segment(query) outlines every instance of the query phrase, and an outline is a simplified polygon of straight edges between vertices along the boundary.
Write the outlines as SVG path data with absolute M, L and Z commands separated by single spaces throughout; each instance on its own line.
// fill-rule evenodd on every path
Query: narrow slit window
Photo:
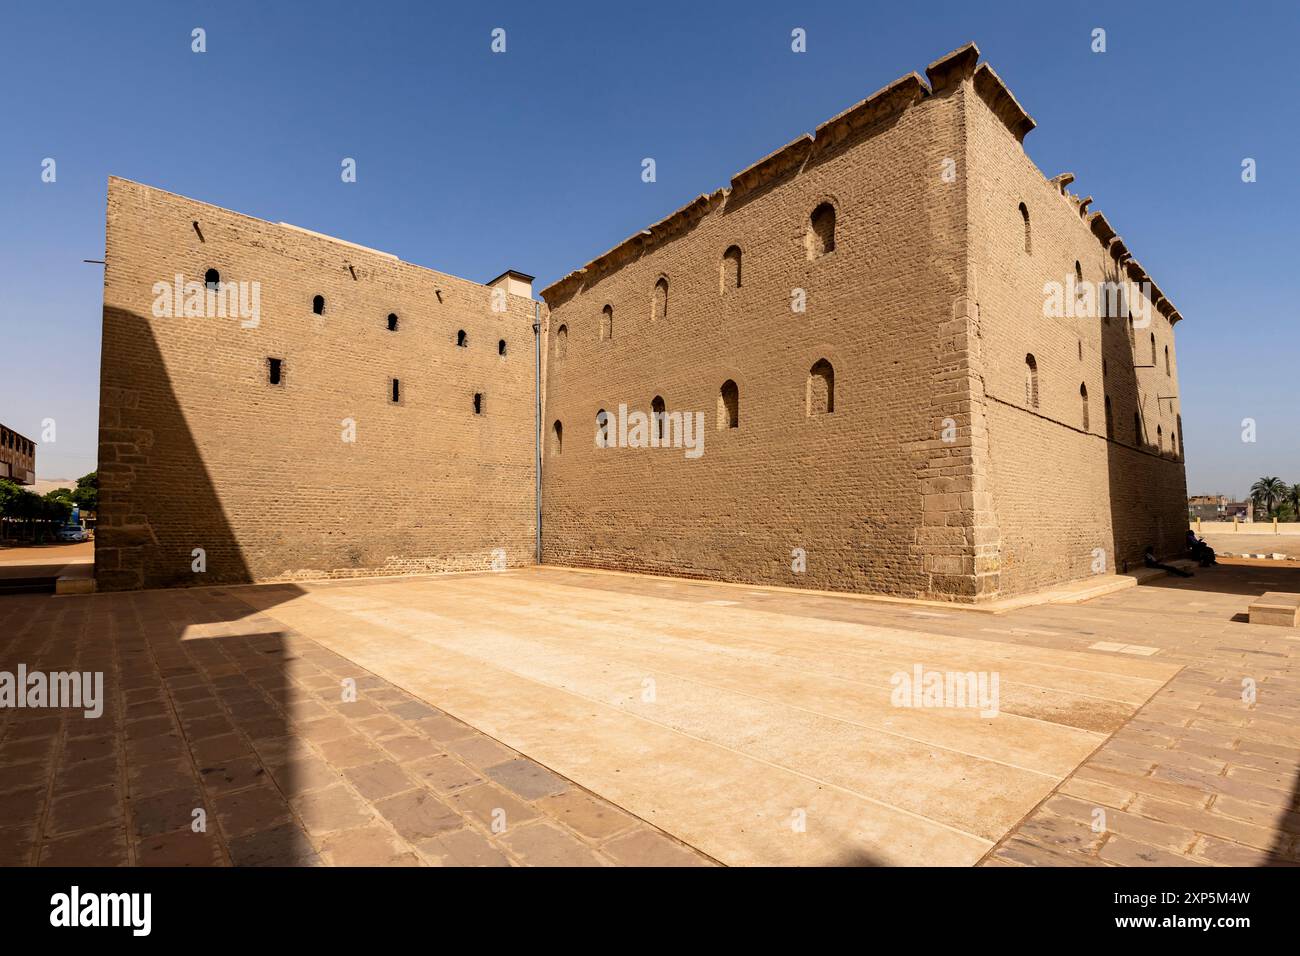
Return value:
M 834 371 L 830 361 L 820 358 L 810 369 L 807 385 L 806 402 L 806 416 L 811 417 L 833 413 L 835 405 L 834 390 L 835 386 Z
M 507 345 L 505 340 L 501 339 L 498 343 L 498 356 L 505 356 L 507 352 Z
M 473 409 L 475 415 L 482 415 L 484 408 L 483 393 L 474 393 L 473 400 Z
M 278 385 L 282 384 L 283 365 L 283 360 L 279 358 L 268 357 L 267 361 L 268 371 L 268 383 L 272 385 Z
M 395 378 L 391 378 L 391 401 L 394 403 L 399 403 L 401 398 L 400 383 L 399 379 Z
M 834 251 L 836 244 L 836 209 L 830 202 L 823 202 L 814 209 L 810 215 L 805 237 L 806 258 L 811 261 Z
M 721 265 L 721 292 L 723 293 L 740 288 L 742 284 L 742 253 L 739 246 L 732 245 L 724 252 Z
M 468 347 L 468 342 L 467 333 L 463 330 L 458 330 L 457 334 L 456 345 L 463 348 Z
M 719 430 L 738 428 L 738 388 L 734 380 L 727 380 L 722 386 L 719 392 L 717 414 L 717 426 Z
M 651 322 L 666 318 L 668 313 L 668 300 L 669 284 L 666 277 L 660 277 L 655 284 L 652 300 Z
M 397 315 L 394 313 L 390 313 L 387 317 L 387 331 L 394 332 L 398 330 L 398 324 L 399 320 Z
M 605 448 L 610 446 L 610 436 L 609 432 L 610 418 L 608 412 L 604 409 L 599 409 L 596 415 L 596 447 L 601 448 Z

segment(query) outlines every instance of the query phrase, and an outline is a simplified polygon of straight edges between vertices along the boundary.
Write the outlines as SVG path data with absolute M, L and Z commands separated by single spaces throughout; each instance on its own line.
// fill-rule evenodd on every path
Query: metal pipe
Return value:
M 535 563 L 539 566 L 542 562 L 542 529 L 541 478 L 542 459 L 541 450 L 542 428 L 541 369 L 541 302 L 535 302 L 535 311 L 533 327 L 535 344 Z

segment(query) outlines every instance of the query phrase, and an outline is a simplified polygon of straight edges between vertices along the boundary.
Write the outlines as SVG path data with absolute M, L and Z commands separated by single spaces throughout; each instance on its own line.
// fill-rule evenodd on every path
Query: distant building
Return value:
M 21 485 L 32 485 L 35 480 L 35 443 L 10 428 L 0 425 L 0 479 L 9 479 Z
M 1250 519 L 1250 502 L 1233 502 L 1223 495 L 1199 495 L 1188 497 L 1188 507 L 1189 519 L 1207 521 L 1230 521 L 1234 518 L 1245 521 Z

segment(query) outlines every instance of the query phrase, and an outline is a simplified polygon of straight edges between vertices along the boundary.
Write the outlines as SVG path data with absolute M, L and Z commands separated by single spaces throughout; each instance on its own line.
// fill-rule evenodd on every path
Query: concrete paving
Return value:
M 654 578 L 543 568 L 500 573 L 410 580 L 302 586 L 289 596 L 271 588 L 241 589 L 238 595 L 285 626 L 314 636 L 323 644 L 726 864 L 974 864 L 1173 676 L 1178 667 L 1160 661 L 1021 646 L 1014 642 L 935 634 L 925 625 L 950 616 L 987 625 L 988 615 L 893 609 L 909 616 L 909 628 L 879 625 L 880 605 L 846 598 Z M 999 675 L 998 715 L 960 707 L 899 708 L 891 703 L 894 674 L 912 675 L 917 665 L 928 671 Z
M 1300 683 L 1295 670 L 1300 630 L 1247 624 L 1246 606 L 1263 591 L 1300 592 L 1300 569 L 1232 561 L 1187 578 L 1153 578 L 1085 602 L 1016 608 L 1003 614 L 785 590 L 546 567 L 486 574 L 0 600 L 0 667 L 103 669 L 112 692 L 102 721 L 46 710 L 0 710 L 0 863 L 380 864 L 613 864 L 1282 865 L 1300 862 Z M 916 670 L 998 676 L 996 716 L 940 700 L 894 699 L 898 677 Z M 190 814 L 201 807 L 212 823 L 196 835 Z M 355 681 L 357 700 L 340 700 L 340 683 Z
M 291 633 L 219 590 L 196 589 L 71 597 L 10 596 L 0 599 L 0 671 L 86 671 L 104 674 L 102 713 L 88 716 L 83 708 L 0 707 L 0 865 L 120 866 L 513 865 L 712 865 L 705 856 L 300 634 Z

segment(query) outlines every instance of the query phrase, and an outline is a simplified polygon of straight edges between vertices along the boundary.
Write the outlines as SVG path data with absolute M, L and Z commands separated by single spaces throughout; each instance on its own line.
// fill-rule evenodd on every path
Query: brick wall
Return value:
M 912 595 L 972 596 L 973 552 L 965 501 L 970 471 L 965 438 L 946 444 L 939 439 L 944 417 L 962 416 L 967 395 L 963 354 L 966 317 L 961 303 L 965 186 L 940 178 L 944 159 L 962 160 L 959 98 L 945 94 L 916 101 L 797 143 L 734 179 L 730 188 L 651 229 L 650 241 L 624 253 L 627 261 L 554 286 L 543 294 L 549 303 L 546 426 L 564 423 L 563 453 L 549 451 L 543 467 L 544 561 L 785 585 Z M 678 449 L 596 448 L 596 414 L 621 405 L 648 413 L 654 396 L 662 396 L 668 411 L 704 412 L 705 453 L 691 461 Z M 811 212 L 828 200 L 836 207 L 835 251 L 809 262 L 804 242 Z M 834 413 L 809 417 L 806 406 L 810 369 L 822 358 L 834 367 Z M 739 385 L 739 427 L 719 430 L 718 391 L 728 379 Z M 725 253 L 733 244 L 741 248 L 741 288 L 724 290 Z M 655 285 L 664 276 L 669 284 L 667 315 L 654 315 Z M 613 308 L 613 338 L 600 338 L 604 307 Z M 807 312 L 791 311 L 794 289 L 806 290 Z M 807 551 L 806 573 L 793 571 L 795 548 Z M 567 332 L 563 358 L 558 355 L 560 327 Z
M 895 82 L 543 291 L 544 561 L 551 563 L 963 601 L 1018 594 L 1096 573 L 1139 561 L 1147 544 L 1165 556 L 1179 549 L 1186 519 L 1172 306 L 1158 293 L 1151 326 L 1130 332 L 1125 317 L 1044 318 L 1044 282 L 1091 281 L 1143 274 L 1105 222 L 1033 166 L 1020 145 L 1032 122 L 971 45 Z M 102 589 L 488 567 L 499 548 L 512 566 L 533 560 L 533 302 L 513 296 L 504 315 L 491 311 L 490 289 L 342 242 L 236 214 L 122 180 L 110 181 L 102 385 L 97 578 Z M 154 284 L 177 274 L 201 282 L 210 267 L 226 282 L 260 281 L 262 323 L 241 329 L 239 318 L 153 317 Z M 702 454 L 681 447 L 633 448 L 620 443 L 619 408 L 649 416 L 658 398 L 669 415 L 703 416 Z M 812 214 L 834 208 L 834 249 L 821 254 Z M 613 447 L 597 447 L 597 413 L 612 413 Z M 739 425 L 729 428 L 722 385 L 735 384 Z M 1026 395 L 1026 354 L 1036 357 L 1037 402 Z M 283 358 L 283 384 L 267 383 L 267 357 Z M 207 573 L 191 571 L 193 548 L 206 549 Z M 825 362 L 833 368 L 833 411 L 826 404 Z M 340 441 L 345 418 L 356 421 L 356 443 Z M 1032 247 L 1026 251 L 1022 202 L 1029 212 Z M 1107 438 L 1105 399 L 1111 398 L 1114 438 Z M 390 379 L 401 380 L 401 402 L 391 402 Z M 326 298 L 324 315 L 311 312 L 315 294 Z
M 533 560 L 534 353 L 531 300 L 508 295 L 506 312 L 493 312 L 488 287 L 411 265 L 374 251 L 235 213 L 123 180 L 109 182 L 104 306 L 96 575 L 100 589 L 112 589 L 489 567 L 498 548 L 510 566 Z M 172 283 L 176 274 L 201 283 L 211 267 L 225 283 L 260 282 L 260 324 L 244 329 L 239 318 L 154 317 L 155 282 Z M 282 385 L 268 384 L 269 357 L 283 359 Z M 206 551 L 206 573 L 191 571 L 196 547 Z M 355 442 L 344 442 L 345 418 L 355 421 Z M 390 402 L 390 379 L 400 380 L 400 404 Z M 473 414 L 474 393 L 483 394 L 483 414 Z M 316 294 L 326 299 L 323 315 L 312 312 Z M 388 314 L 398 315 L 397 332 L 387 330 Z M 455 345 L 461 329 L 468 333 L 468 348 Z
M 700 200 L 543 292 L 550 306 L 546 423 L 565 425 L 563 452 L 544 464 L 544 555 L 546 561 L 732 580 L 964 600 L 1014 595 L 1095 573 L 1100 550 L 1106 572 L 1138 562 L 1148 543 L 1167 556 L 1181 545 L 1185 488 L 1177 397 L 1177 372 L 1169 305 L 1130 341 L 1124 320 L 1043 319 L 1043 283 L 1074 276 L 1074 260 L 1093 282 L 1127 270 L 1117 248 L 1066 194 L 1033 166 L 1019 142 L 1033 123 L 971 46 L 930 65 L 931 93 L 900 98 L 906 77 L 872 99 L 894 105 L 846 132 L 836 120 L 733 178 L 731 188 Z M 623 403 L 647 411 L 655 394 L 671 409 L 703 410 L 707 421 L 706 453 L 692 462 L 674 451 L 595 447 L 595 414 Z M 802 245 L 810 211 L 829 198 L 837 207 L 836 252 L 809 263 Z M 804 413 L 809 367 L 823 356 L 835 367 L 835 412 L 816 419 Z M 717 431 L 716 391 L 729 378 L 740 385 L 741 427 Z M 730 246 L 741 248 L 743 288 L 725 292 Z M 1038 406 L 1028 407 L 1025 357 L 1032 352 L 1038 365 Z M 670 284 L 668 316 L 654 314 L 654 285 L 663 276 Z M 788 296 L 795 286 L 808 289 L 808 315 L 791 315 Z M 1032 253 L 1025 253 L 1021 201 L 1031 210 Z M 613 306 L 615 334 L 601 339 L 601 312 Z M 807 549 L 806 573 L 791 570 L 793 548 Z M 1116 440 L 1106 438 L 1105 397 L 1111 398 Z M 1083 426 L 1080 384 L 1088 388 L 1089 422 Z M 1132 413 L 1141 408 L 1143 437 L 1135 440 Z M 1156 336 L 1156 368 L 1150 365 L 1149 335 Z
M 971 96 L 969 114 L 972 286 L 979 316 L 978 407 L 987 424 L 989 451 L 987 473 L 995 505 L 1001 593 L 1016 594 L 1095 573 L 1096 550 L 1104 551 L 1106 572 L 1140 563 L 1144 548 L 1151 544 L 1162 557 L 1181 551 L 1186 522 L 1185 480 L 1177 399 L 1178 389 L 1173 324 L 1153 307 L 1149 327 L 1135 329 L 1132 346 L 1125 316 L 1044 317 L 1044 283 L 1072 280 L 1077 261 L 1084 280 L 1095 283 L 1120 277 L 1124 272 L 1108 244 L 1099 240 L 1077 198 L 1043 176 L 1008 129 L 980 97 Z M 1026 355 L 1033 354 L 1038 368 L 1038 409 L 1029 408 L 1026 394 Z M 1027 253 L 1020 204 L 1029 211 L 1031 242 Z M 1107 439 L 1106 397 L 1111 401 L 1114 439 Z M 1089 415 L 1085 430 L 1080 385 L 1087 388 Z M 1133 413 L 1141 409 L 1143 437 L 1135 435 Z M 1155 335 L 1157 362 L 1151 366 L 1150 338 Z

